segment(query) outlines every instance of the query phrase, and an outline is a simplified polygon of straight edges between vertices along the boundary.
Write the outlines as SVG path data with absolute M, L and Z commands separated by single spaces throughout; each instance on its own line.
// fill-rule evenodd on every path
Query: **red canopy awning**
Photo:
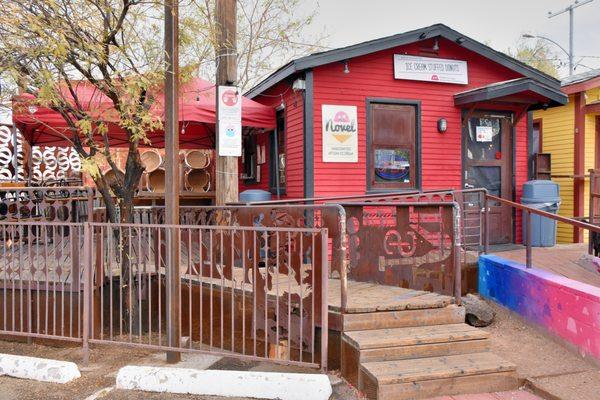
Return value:
M 196 78 L 180 87 L 179 119 L 180 123 L 180 145 L 184 148 L 214 148 L 214 128 L 216 120 L 215 84 Z M 13 98 L 13 121 L 23 134 L 26 140 L 32 145 L 59 146 L 70 146 L 70 133 L 67 128 L 67 123 L 59 113 L 49 108 L 30 106 L 33 95 L 21 95 Z M 118 124 L 112 101 L 87 81 L 73 82 L 77 98 L 85 111 L 97 119 L 104 121 L 109 127 L 110 145 L 116 147 L 127 146 L 126 134 Z M 267 130 L 275 128 L 275 109 L 242 97 L 242 126 Z M 158 118 L 164 118 L 164 96 L 162 91 L 152 95 L 156 102 L 152 105 L 151 112 Z M 164 147 L 164 130 L 147 133 L 152 147 Z M 65 87 L 64 96 L 73 102 L 73 98 Z

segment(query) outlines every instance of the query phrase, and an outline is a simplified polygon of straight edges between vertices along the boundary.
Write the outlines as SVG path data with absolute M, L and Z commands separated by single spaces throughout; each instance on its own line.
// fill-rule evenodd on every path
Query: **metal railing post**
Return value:
M 461 283 L 462 283 L 460 255 L 461 251 L 460 221 L 460 208 L 455 201 L 453 208 L 453 218 L 454 224 L 453 228 L 454 234 L 453 246 L 454 258 L 454 275 L 455 273 L 454 292 L 455 300 L 456 304 L 460 306 L 462 302 L 461 298 L 462 290 Z
M 525 211 L 526 221 L 526 267 L 531 269 L 532 265 L 532 245 L 531 247 L 532 238 L 531 214 L 531 212 L 527 210 Z
M 321 229 L 321 260 L 322 272 L 321 276 L 322 282 L 322 293 L 321 297 L 322 301 L 321 306 L 321 370 L 326 372 L 327 368 L 328 348 L 328 291 L 329 275 L 327 266 L 328 264 L 328 229 Z
M 86 222 L 83 224 L 84 234 L 84 259 L 82 264 L 85 272 L 83 296 L 84 296 L 82 321 L 83 325 L 82 335 L 83 365 L 87 366 L 89 362 L 89 346 L 90 324 L 90 317 L 91 307 L 90 303 L 92 296 L 93 285 L 91 283 L 93 275 L 92 269 L 91 244 L 91 226 L 90 222 Z
M 484 216 L 484 254 L 488 254 L 489 252 L 489 202 L 488 198 L 487 193 L 484 193 L 484 210 L 483 208 Z

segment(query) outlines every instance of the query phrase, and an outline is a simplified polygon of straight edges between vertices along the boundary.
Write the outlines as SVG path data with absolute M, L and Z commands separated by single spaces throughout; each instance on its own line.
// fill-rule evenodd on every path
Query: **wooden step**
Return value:
M 345 333 L 342 338 L 342 360 L 341 371 L 343 376 L 354 385 L 358 385 L 359 364 L 376 361 L 388 361 L 483 352 L 488 351 L 490 345 L 487 332 L 462 323 L 455 324 L 359 331 Z
M 518 382 L 515 365 L 489 352 L 436 357 L 378 362 L 370 362 L 362 364 L 359 376 L 359 389 L 363 391 L 369 399 L 401 400 L 406 399 L 422 399 L 436 396 L 510 390 L 518 387 Z
M 346 314 L 340 315 L 341 321 L 340 329 L 344 332 L 363 330 L 368 330 L 419 326 L 423 326 L 464 323 L 465 317 L 465 312 L 464 307 L 462 307 L 453 304 L 440 308 L 420 309 L 410 310 Z

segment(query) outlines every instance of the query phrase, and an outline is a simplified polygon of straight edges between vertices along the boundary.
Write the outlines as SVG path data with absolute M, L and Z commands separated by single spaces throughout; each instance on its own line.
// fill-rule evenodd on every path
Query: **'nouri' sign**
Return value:
M 358 162 L 358 139 L 357 116 L 357 110 L 356 106 L 322 105 L 322 111 L 323 145 L 323 162 Z

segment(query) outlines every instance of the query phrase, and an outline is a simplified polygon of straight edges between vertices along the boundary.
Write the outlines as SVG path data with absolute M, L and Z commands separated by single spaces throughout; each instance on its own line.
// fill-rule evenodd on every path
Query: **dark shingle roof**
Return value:
M 458 43 L 463 47 L 479 54 L 518 73 L 552 87 L 560 88 L 560 81 L 536 69 L 501 52 L 495 50 L 450 28 L 443 24 L 436 24 L 430 26 L 411 31 L 369 41 L 345 47 L 317 53 L 296 59 L 284 65 L 270 75 L 248 91 L 245 95 L 252 98 L 281 81 L 301 71 L 334 62 L 341 61 L 434 37 L 441 37 Z

